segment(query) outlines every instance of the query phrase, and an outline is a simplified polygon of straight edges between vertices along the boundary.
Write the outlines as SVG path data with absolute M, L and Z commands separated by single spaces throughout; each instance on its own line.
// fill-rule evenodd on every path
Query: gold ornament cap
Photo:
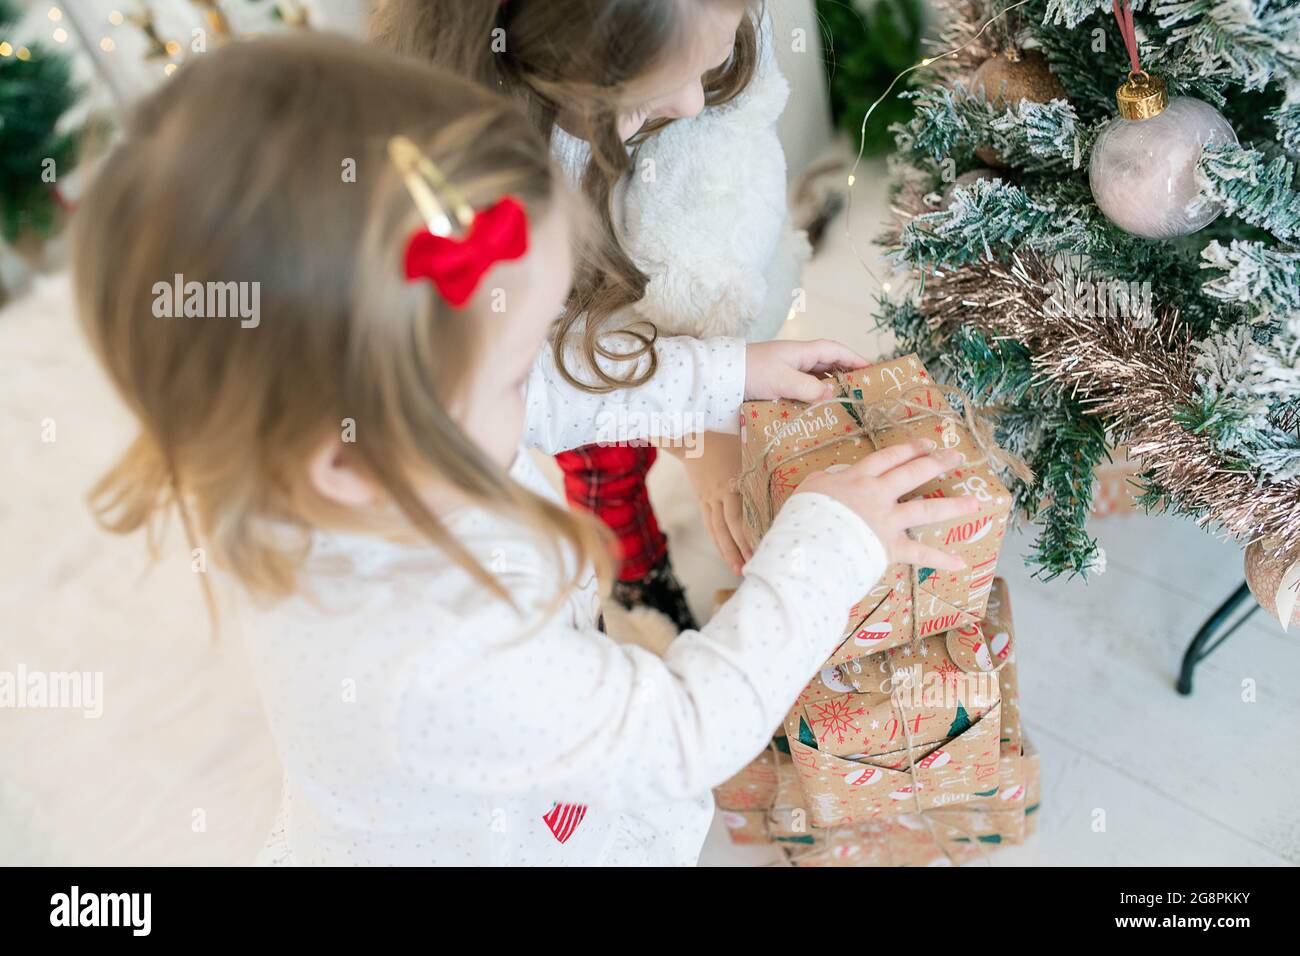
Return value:
M 1164 81 L 1159 77 L 1153 77 L 1143 71 L 1129 73 L 1128 79 L 1117 89 L 1116 98 L 1120 117 L 1129 120 L 1144 120 L 1158 115 L 1168 106 L 1169 98 Z

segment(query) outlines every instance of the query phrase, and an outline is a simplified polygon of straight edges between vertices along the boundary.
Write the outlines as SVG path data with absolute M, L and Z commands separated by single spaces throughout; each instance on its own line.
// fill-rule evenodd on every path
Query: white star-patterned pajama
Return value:
M 712 815 L 711 791 L 761 751 L 801 688 L 838 644 L 850 606 L 873 586 L 885 567 L 884 549 L 853 511 L 821 494 L 797 494 L 787 503 L 746 568 L 740 589 L 700 631 L 681 634 L 663 657 L 612 640 L 599 629 L 596 581 L 587 567 L 579 587 L 556 593 L 575 562 L 535 533 L 485 509 L 467 508 L 448 515 L 447 524 L 467 549 L 507 587 L 517 607 L 497 598 L 436 547 L 404 545 L 360 534 L 317 533 L 304 572 L 310 591 L 267 607 L 244 602 L 241 621 L 287 779 L 280 820 L 262 861 L 305 864 L 619 865 L 695 863 Z M 744 343 L 737 339 L 668 339 L 657 342 L 660 371 L 643 387 L 595 396 L 563 383 L 545 349 L 528 381 L 525 444 L 550 454 L 594 440 L 596 422 L 613 413 L 651 424 L 669 438 L 678 421 L 735 433 L 745 377 Z M 535 492 L 560 500 L 522 448 L 510 474 Z

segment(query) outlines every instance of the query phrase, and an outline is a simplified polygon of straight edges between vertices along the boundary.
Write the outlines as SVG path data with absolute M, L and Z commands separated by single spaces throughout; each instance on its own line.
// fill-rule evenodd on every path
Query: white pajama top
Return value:
M 446 517 L 451 532 L 509 589 L 517 608 L 491 593 L 436 547 L 402 545 L 372 536 L 317 532 L 304 574 L 310 592 L 266 607 L 243 606 L 243 628 L 287 780 L 280 831 L 270 853 L 276 861 L 305 864 L 570 865 L 694 864 L 713 814 L 711 791 L 764 749 L 790 703 L 838 643 L 850 606 L 875 583 L 885 566 L 884 549 L 852 510 L 821 494 L 797 494 L 789 500 L 747 566 L 739 590 L 700 631 L 682 633 L 662 658 L 641 648 L 617 643 L 599 630 L 596 582 L 591 570 L 554 605 L 561 569 L 550 543 L 490 511 L 468 507 Z M 660 370 L 646 386 L 599 396 L 564 384 L 545 349 L 527 382 L 525 444 L 551 454 L 589 442 L 602 413 L 661 424 L 668 432 L 678 420 L 735 433 L 744 380 L 744 345 L 739 339 L 668 338 L 657 343 Z M 560 500 L 523 448 L 510 471 L 514 480 L 556 501 Z

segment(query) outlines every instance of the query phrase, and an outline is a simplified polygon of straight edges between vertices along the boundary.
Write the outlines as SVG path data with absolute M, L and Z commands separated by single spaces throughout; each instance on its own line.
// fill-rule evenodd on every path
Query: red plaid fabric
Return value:
M 646 476 L 657 455 L 657 448 L 650 446 L 621 446 L 589 445 L 556 455 L 556 459 L 563 472 L 566 497 L 571 505 L 592 512 L 617 535 L 620 546 L 619 580 L 634 581 L 645 577 L 666 556 L 667 539 L 660 530 L 650 502 L 646 486 Z

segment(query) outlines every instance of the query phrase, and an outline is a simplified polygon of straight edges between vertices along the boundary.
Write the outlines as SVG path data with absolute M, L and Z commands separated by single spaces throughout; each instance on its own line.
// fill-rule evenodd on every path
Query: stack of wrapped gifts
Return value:
M 836 398 L 808 406 L 786 401 L 747 403 L 744 409 L 742 492 L 747 526 L 756 540 L 806 474 L 851 463 L 879 448 L 925 436 L 963 452 L 966 463 L 913 492 L 915 497 L 974 495 L 982 507 L 973 516 L 919 530 L 925 541 L 965 559 L 967 570 L 955 573 L 905 565 L 890 566 L 877 586 L 851 609 L 841 644 L 800 694 L 768 749 L 714 794 L 734 843 L 778 843 L 794 865 L 954 865 L 982 856 L 997 844 L 1023 841 L 1037 807 L 1038 764 L 1020 726 L 1013 625 L 1005 581 L 995 578 L 996 561 L 1012 506 L 1009 493 L 993 471 L 1007 462 L 963 396 L 961 414 L 948 403 L 949 390 L 932 382 L 916 356 L 909 356 L 838 376 Z

